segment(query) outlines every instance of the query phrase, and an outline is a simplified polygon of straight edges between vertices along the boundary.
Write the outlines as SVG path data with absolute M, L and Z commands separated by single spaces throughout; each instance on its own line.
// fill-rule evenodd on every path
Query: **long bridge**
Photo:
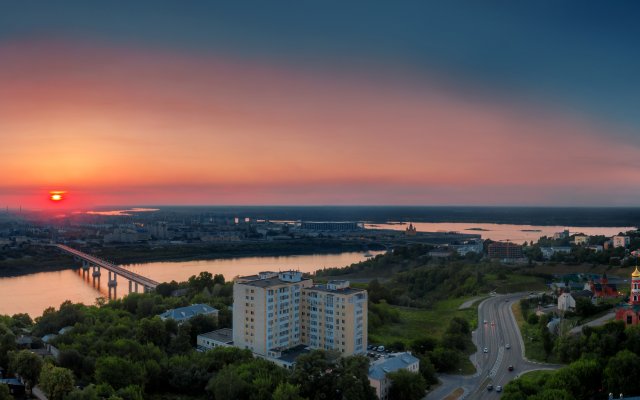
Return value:
M 77 260 L 81 260 L 83 271 L 87 271 L 93 267 L 93 278 L 99 278 L 101 274 L 101 268 L 108 270 L 108 280 L 109 292 L 111 295 L 111 288 L 115 289 L 117 285 L 117 277 L 119 276 L 129 281 L 129 293 L 134 292 L 138 292 L 138 285 L 142 286 L 144 293 L 156 288 L 159 283 L 153 280 L 130 271 L 117 265 L 107 261 L 62 244 L 56 244 L 55 247 L 64 252 L 73 255 Z

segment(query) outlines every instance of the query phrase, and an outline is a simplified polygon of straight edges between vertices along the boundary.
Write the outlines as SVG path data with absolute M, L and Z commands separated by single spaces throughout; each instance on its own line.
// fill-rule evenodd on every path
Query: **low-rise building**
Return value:
M 482 254 L 484 249 L 483 240 L 481 239 L 471 239 L 449 245 L 449 247 L 455 251 L 462 256 L 466 255 L 467 253 L 471 253 Z
M 216 318 L 217 320 L 219 310 L 205 304 L 196 304 L 188 306 L 168 310 L 160 315 L 160 317 L 163 321 L 167 319 L 172 319 L 180 323 L 188 320 L 198 315 L 208 315 Z
M 559 240 L 568 239 L 570 235 L 570 233 L 568 229 L 566 229 L 561 232 L 558 232 L 554 233 L 553 238 L 555 240 Z
M 232 329 L 228 328 L 223 328 L 218 330 L 206 333 L 201 334 L 197 336 L 197 351 L 203 351 L 210 350 L 217 347 L 229 347 L 233 346 L 233 333 Z
M 552 247 L 541 247 L 540 249 L 542 253 L 543 257 L 543 258 L 548 259 L 552 258 L 556 253 L 563 253 L 567 254 L 571 252 L 571 247 L 565 246 L 556 246 Z
M 630 243 L 630 237 L 626 236 L 617 235 L 612 237 L 612 241 L 614 249 L 615 248 L 622 247 L 626 248 Z
M 393 354 L 373 362 L 370 365 L 368 373 L 368 377 L 371 385 L 376 389 L 376 394 L 380 400 L 387 400 L 388 398 L 391 382 L 387 375 L 389 373 L 404 369 L 414 373 L 419 373 L 419 359 L 414 356 L 409 352 Z
M 570 293 L 566 292 L 561 294 L 558 298 L 558 310 L 563 311 L 574 311 L 576 306 L 576 302 L 575 300 Z
M 575 235 L 574 238 L 574 244 L 577 245 L 588 245 L 590 240 L 590 236 L 584 235 Z
M 502 259 L 518 259 L 523 258 L 522 246 L 509 242 L 494 242 L 488 245 L 488 254 L 489 258 Z

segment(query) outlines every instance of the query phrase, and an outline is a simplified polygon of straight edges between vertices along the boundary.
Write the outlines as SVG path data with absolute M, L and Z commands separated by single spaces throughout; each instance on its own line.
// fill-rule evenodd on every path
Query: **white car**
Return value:
M 510 344 L 506 344 L 505 347 L 506 349 L 510 349 L 511 348 Z
M 483 350 L 484 353 L 488 353 L 488 349 L 486 346 Z

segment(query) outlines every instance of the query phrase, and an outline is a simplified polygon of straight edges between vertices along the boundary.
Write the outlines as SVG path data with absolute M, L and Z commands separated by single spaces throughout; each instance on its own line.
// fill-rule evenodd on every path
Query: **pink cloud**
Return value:
M 574 115 L 567 115 L 526 103 L 495 98 L 490 94 L 469 99 L 449 83 L 427 77 L 402 79 L 390 68 L 389 79 L 348 71 L 299 69 L 250 60 L 144 51 L 73 43 L 37 41 L 0 43 L 0 168 L 8 173 L 3 187 L 74 187 L 93 192 L 90 200 L 102 203 L 277 204 L 331 203 L 402 204 L 527 204 L 563 202 L 590 203 L 590 199 L 570 197 L 573 192 L 602 201 L 604 192 L 640 183 L 639 164 L 626 161 L 637 159 L 639 148 L 613 140 L 606 130 Z

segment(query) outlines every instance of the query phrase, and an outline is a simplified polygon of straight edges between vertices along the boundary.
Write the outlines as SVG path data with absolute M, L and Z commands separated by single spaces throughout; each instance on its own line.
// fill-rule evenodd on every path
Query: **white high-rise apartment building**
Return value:
M 332 281 L 325 285 L 313 285 L 312 279 L 304 279 L 299 271 L 287 271 L 279 273 L 265 272 L 255 275 L 238 278 L 234 285 L 233 326 L 233 346 L 249 349 L 259 355 L 277 358 L 286 350 L 303 344 L 312 348 L 337 351 L 345 355 L 366 352 L 367 340 L 367 291 L 360 289 L 351 288 L 348 281 Z

